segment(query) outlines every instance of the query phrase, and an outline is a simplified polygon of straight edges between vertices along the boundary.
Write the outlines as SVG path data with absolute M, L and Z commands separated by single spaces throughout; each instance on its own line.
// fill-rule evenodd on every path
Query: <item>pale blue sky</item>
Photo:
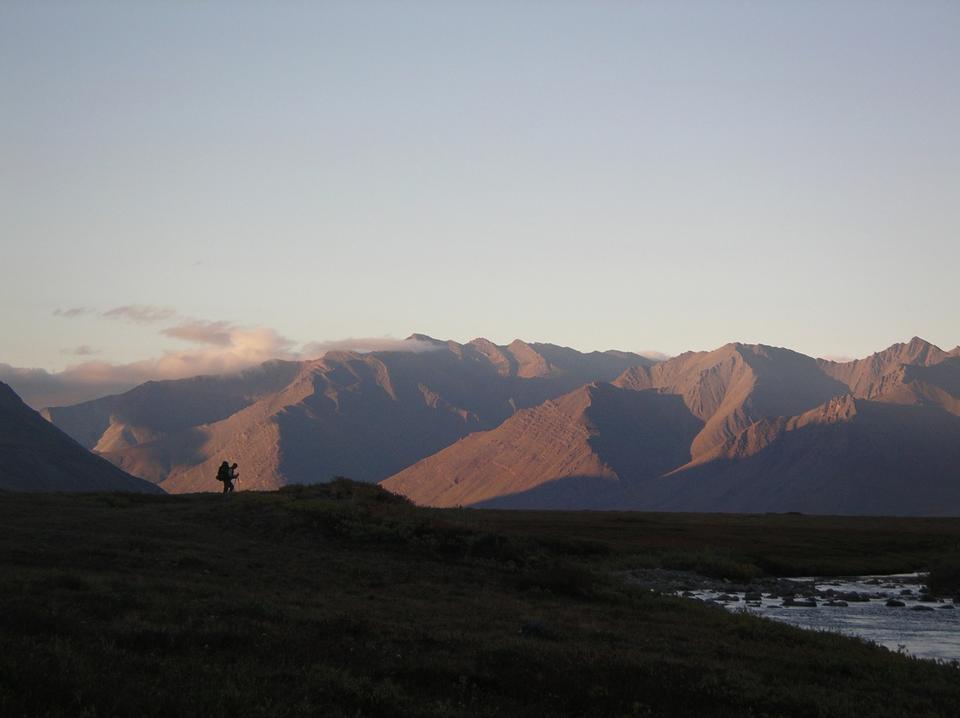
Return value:
M 104 361 L 125 363 L 195 346 L 159 333 L 167 325 L 53 316 L 56 308 L 86 307 L 100 313 L 122 304 L 170 307 L 179 317 L 271 328 L 294 343 L 424 332 L 445 338 L 550 341 L 583 349 L 705 349 L 736 339 L 788 346 L 814 355 L 862 355 L 917 334 L 948 348 L 960 343 L 960 2 L 683 2 L 169 3 L 0 2 L 0 363 L 56 370 L 85 359 L 63 351 L 87 344 Z

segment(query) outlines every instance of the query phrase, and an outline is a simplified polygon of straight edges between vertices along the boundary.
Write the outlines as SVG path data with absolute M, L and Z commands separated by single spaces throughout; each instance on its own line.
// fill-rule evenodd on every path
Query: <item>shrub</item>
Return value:
M 664 554 L 660 559 L 661 567 L 669 569 L 691 571 L 707 577 L 743 581 L 748 581 L 758 577 L 762 573 L 759 567 L 751 563 L 745 562 L 725 554 L 708 551 L 699 552 L 676 552 Z
M 955 553 L 940 558 L 931 567 L 927 584 L 930 592 L 936 595 L 960 595 L 960 553 Z
M 525 589 L 537 589 L 550 592 L 556 595 L 577 598 L 589 598 L 595 595 L 598 579 L 594 573 L 583 567 L 562 563 L 555 563 L 545 567 L 533 569 L 529 569 L 511 577 L 510 581 L 516 588 Z

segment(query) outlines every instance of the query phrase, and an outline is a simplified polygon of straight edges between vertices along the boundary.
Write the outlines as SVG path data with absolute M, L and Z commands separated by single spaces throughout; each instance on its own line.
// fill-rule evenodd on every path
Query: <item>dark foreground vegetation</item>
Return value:
M 595 716 L 954 716 L 960 714 L 960 669 L 913 659 L 856 640 L 804 630 L 640 590 L 616 578 L 618 570 L 639 567 L 688 568 L 731 579 L 767 574 L 894 572 L 932 565 L 960 546 L 960 520 L 507 512 L 418 509 L 375 487 L 340 480 L 331 484 L 233 496 L 57 495 L 0 494 L 0 715 L 5 716 L 541 716 L 568 715 Z

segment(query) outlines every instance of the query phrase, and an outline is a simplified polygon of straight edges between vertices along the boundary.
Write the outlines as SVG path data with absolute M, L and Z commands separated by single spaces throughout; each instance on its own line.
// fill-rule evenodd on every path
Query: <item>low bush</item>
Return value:
M 556 595 L 580 599 L 587 599 L 595 596 L 599 582 L 597 575 L 585 568 L 571 564 L 558 562 L 543 567 L 527 569 L 509 577 L 508 583 L 514 587 L 523 590 L 536 589 Z
M 698 552 L 668 552 L 659 557 L 660 568 L 692 571 L 704 576 L 737 581 L 748 581 L 758 577 L 762 572 L 759 567 L 746 561 L 736 559 L 728 554 L 712 551 L 702 551 Z
M 930 593 L 939 596 L 960 596 L 960 551 L 940 558 L 931 565 L 927 583 Z

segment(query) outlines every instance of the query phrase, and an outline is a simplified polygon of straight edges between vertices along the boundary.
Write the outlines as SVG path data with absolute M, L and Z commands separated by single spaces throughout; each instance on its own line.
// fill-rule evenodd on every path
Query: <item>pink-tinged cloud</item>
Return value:
M 308 343 L 304 345 L 300 353 L 305 358 L 317 358 L 330 351 L 351 351 L 363 353 L 378 351 L 387 351 L 422 352 L 435 350 L 440 348 L 444 345 L 418 339 L 399 339 L 387 337 L 374 338 L 370 337 L 359 337 Z
M 273 359 L 297 360 L 301 355 L 294 351 L 292 342 L 269 328 L 239 328 L 231 327 L 229 331 L 229 344 L 225 346 L 211 345 L 195 351 L 168 352 L 159 357 L 125 364 L 117 364 L 101 361 L 89 361 L 71 366 L 60 372 L 51 372 L 41 369 L 20 368 L 0 363 L 0 380 L 8 384 L 31 406 L 37 408 L 68 405 L 111 394 L 121 393 L 149 380 L 178 379 L 207 374 L 228 374 L 237 372 Z
M 73 307 L 75 308 L 63 309 L 58 308 L 53 311 L 53 315 L 65 318 L 74 318 L 90 314 L 94 311 L 86 307 Z
M 137 384 L 122 367 L 115 367 L 118 371 L 113 372 L 101 371 L 89 371 L 93 363 L 73 367 L 62 372 L 49 372 L 43 369 L 22 368 L 0 363 L 0 380 L 13 388 L 27 404 L 37 409 L 47 406 L 58 406 L 72 404 L 91 399 L 128 390 Z
M 163 330 L 160 334 L 194 343 L 227 347 L 232 345 L 232 333 L 237 329 L 228 322 L 220 321 L 190 320 Z
M 105 311 L 100 315 L 106 318 L 126 320 L 141 324 L 148 324 L 173 320 L 178 315 L 173 308 L 145 305 L 124 305 Z
M 295 343 L 270 328 L 243 328 L 224 321 L 187 320 L 178 325 L 161 331 L 164 335 L 189 341 L 200 346 L 192 350 L 167 352 L 160 357 L 124 364 L 116 364 L 104 361 L 86 361 L 56 372 L 0 364 L 0 380 L 8 384 L 30 405 L 36 408 L 67 405 L 126 391 L 146 381 L 179 379 L 208 374 L 226 374 L 235 373 L 273 359 L 299 360 L 316 358 L 329 351 L 340 350 L 365 352 L 378 351 L 427 351 L 439 348 L 437 344 L 419 339 L 357 338 L 311 343 L 299 349 Z M 93 351 L 84 346 L 74 351 L 81 354 L 80 349 Z

